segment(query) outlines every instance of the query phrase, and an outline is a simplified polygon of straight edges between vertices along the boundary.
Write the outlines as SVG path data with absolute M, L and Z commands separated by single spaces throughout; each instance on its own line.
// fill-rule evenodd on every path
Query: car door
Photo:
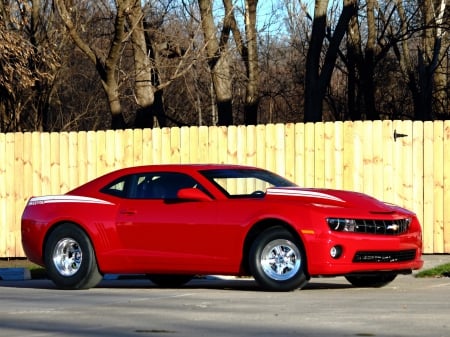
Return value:
M 242 239 L 242 231 L 239 221 L 228 221 L 226 201 L 212 199 L 208 201 L 178 200 L 176 194 L 179 189 L 191 187 L 202 189 L 200 185 L 190 177 L 179 173 L 163 173 L 142 174 L 135 178 L 136 186 L 134 196 L 124 201 L 121 206 L 117 218 L 117 227 L 121 241 L 129 256 L 131 262 L 142 268 L 156 272 L 188 272 L 192 271 L 201 272 L 223 271 L 239 269 L 240 243 Z

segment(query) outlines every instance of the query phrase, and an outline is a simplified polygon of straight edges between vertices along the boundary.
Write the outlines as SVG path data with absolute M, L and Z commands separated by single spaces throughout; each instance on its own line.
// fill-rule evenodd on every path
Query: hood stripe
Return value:
M 107 201 L 95 198 L 81 196 L 63 195 L 51 195 L 49 196 L 34 197 L 30 199 L 29 204 L 30 205 L 44 204 L 51 203 L 84 203 L 99 204 L 112 205 L 112 203 Z
M 332 195 L 320 192 L 312 191 L 308 190 L 290 189 L 283 189 L 271 188 L 267 190 L 267 194 L 277 195 L 294 196 L 306 197 L 323 199 L 336 201 L 341 202 L 345 202 L 343 199 L 336 197 Z

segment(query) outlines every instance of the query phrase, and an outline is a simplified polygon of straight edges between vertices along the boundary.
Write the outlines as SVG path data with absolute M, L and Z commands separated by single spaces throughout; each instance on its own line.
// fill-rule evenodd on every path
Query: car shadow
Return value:
M 242 291 L 254 291 L 261 292 L 262 290 L 258 285 L 253 278 L 247 277 L 221 277 L 215 276 L 197 277 L 184 285 L 179 287 L 164 288 L 156 285 L 142 275 L 129 276 L 114 278 L 105 278 L 95 287 L 102 289 L 124 289 L 128 288 L 133 289 L 206 289 L 219 290 Z M 31 280 L 9 281 L 0 281 L 0 287 L 11 288 L 23 288 L 36 289 L 59 290 L 52 281 L 45 279 L 35 279 Z M 355 288 L 348 283 L 333 279 L 313 279 L 300 291 L 305 291 L 341 289 Z

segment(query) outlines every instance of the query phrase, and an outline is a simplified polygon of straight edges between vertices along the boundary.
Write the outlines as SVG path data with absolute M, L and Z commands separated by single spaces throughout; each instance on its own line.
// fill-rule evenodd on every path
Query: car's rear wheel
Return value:
M 182 286 L 190 281 L 195 276 L 191 275 L 159 274 L 151 274 L 147 275 L 151 282 L 152 282 L 158 286 L 166 288 L 174 288 Z
M 259 285 L 265 289 L 272 291 L 289 291 L 303 287 L 308 282 L 305 273 L 305 261 L 303 249 L 301 244 L 290 232 L 283 228 L 279 227 L 275 227 L 267 230 L 260 234 L 253 243 L 249 255 L 249 264 L 251 273 Z
M 352 275 L 344 277 L 354 286 L 357 287 L 382 287 L 390 283 L 396 278 L 397 274 L 393 273 L 376 273 L 378 274 L 360 275 Z
M 65 289 L 87 289 L 95 286 L 102 280 L 102 276 L 98 269 L 95 253 L 91 242 L 89 238 L 83 230 L 74 224 L 63 224 L 58 227 L 51 233 L 46 241 L 44 259 L 45 264 L 49 278 L 59 287 Z

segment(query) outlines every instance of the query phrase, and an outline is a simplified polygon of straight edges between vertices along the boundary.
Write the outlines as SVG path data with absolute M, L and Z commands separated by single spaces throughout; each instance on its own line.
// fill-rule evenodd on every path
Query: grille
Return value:
M 363 233 L 377 234 L 386 235 L 398 235 L 407 232 L 410 224 L 410 219 L 388 220 L 367 220 L 355 219 L 355 223 L 356 223 L 354 232 Z
M 353 262 L 369 262 L 380 263 L 401 262 L 414 260 L 417 251 L 413 250 L 393 251 L 379 251 L 381 252 L 373 251 L 365 251 L 367 252 L 361 251 L 356 253 L 353 259 Z

